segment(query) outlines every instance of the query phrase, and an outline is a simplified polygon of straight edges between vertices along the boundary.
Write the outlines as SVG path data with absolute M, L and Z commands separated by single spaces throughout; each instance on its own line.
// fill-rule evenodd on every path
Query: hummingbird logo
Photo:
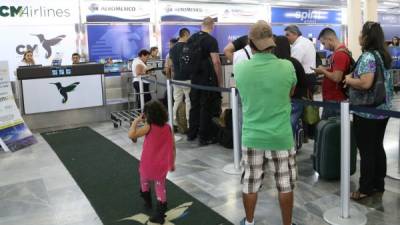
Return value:
M 61 42 L 66 36 L 67 35 L 60 35 L 54 38 L 50 39 L 45 39 L 44 35 L 42 34 L 34 34 L 32 35 L 38 37 L 39 40 L 42 45 L 42 46 L 46 51 L 46 59 L 50 58 L 52 54 L 52 46 L 54 46 Z
M 190 208 L 189 207 L 193 205 L 193 202 L 189 202 L 182 204 L 173 209 L 172 209 L 165 213 L 166 216 L 165 219 L 164 225 L 175 225 L 171 221 L 175 220 L 184 216 L 189 212 L 186 211 Z M 122 219 L 119 221 L 135 221 L 141 223 L 139 224 L 148 225 L 159 225 L 149 221 L 150 217 L 145 214 L 141 213 L 133 216 Z
M 68 98 L 68 92 L 72 92 L 80 83 L 81 82 L 76 82 L 72 84 L 68 85 L 70 86 L 63 87 L 60 82 L 55 82 L 57 83 L 51 83 L 49 84 L 54 84 L 57 88 L 60 93 L 63 97 L 62 102 L 64 104 L 67 102 Z

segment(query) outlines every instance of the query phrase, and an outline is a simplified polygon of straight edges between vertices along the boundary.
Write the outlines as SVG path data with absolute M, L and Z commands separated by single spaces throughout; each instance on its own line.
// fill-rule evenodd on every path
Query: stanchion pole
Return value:
M 387 175 L 389 177 L 396 180 L 400 180 L 400 132 L 399 130 L 399 134 L 398 151 L 399 156 L 398 154 L 397 168 L 396 165 L 391 166 L 392 164 L 388 166 Z
M 145 105 L 144 96 L 144 92 L 143 81 L 141 77 L 142 76 L 138 76 L 139 82 L 139 89 L 140 103 L 141 109 L 140 107 L 142 114 L 144 111 L 144 103 Z
M 172 96 L 173 98 L 172 94 L 172 91 L 171 80 L 169 79 L 167 79 L 167 91 L 168 107 L 169 123 L 170 126 L 173 127 L 173 109 Z
M 234 157 L 234 162 L 235 163 L 226 165 L 223 169 L 224 172 L 230 174 L 234 175 L 238 175 L 241 174 L 240 161 L 240 155 L 241 148 L 239 139 L 241 138 L 239 135 L 239 116 L 238 109 L 239 111 L 238 101 L 238 97 L 237 92 L 235 88 L 231 88 L 231 99 L 232 117 L 233 135 Z
M 327 223 L 334 225 L 364 225 L 368 222 L 366 216 L 362 214 L 355 209 L 350 209 L 350 155 L 351 130 L 350 129 L 350 117 L 349 102 L 342 102 L 341 105 L 341 194 L 340 207 L 334 208 L 329 210 L 324 213 L 324 218 Z

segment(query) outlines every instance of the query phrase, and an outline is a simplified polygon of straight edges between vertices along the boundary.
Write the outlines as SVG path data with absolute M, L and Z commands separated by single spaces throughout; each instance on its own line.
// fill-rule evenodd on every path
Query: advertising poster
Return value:
M 150 22 L 151 12 L 155 9 L 152 9 L 152 4 L 147 1 L 97 1 L 82 1 L 82 10 L 83 18 L 85 18 L 87 23 L 112 22 Z
M 149 25 L 88 25 L 87 28 L 88 35 L 88 39 L 89 57 L 90 61 L 97 61 L 110 57 L 114 59 L 119 59 L 126 60 L 131 59 L 137 57 L 137 53 L 142 49 L 149 49 L 150 45 L 149 40 Z
M 29 129 L 24 122 L 16 105 L 12 91 L 11 86 L 9 79 L 7 70 L 8 65 L 4 61 L 0 63 L 0 151 L 13 152 L 36 143 L 37 141 Z
M 22 80 L 24 108 L 26 114 L 38 113 L 73 109 L 99 106 L 103 105 L 103 92 L 101 76 L 99 75 L 89 75 L 85 76 L 79 76 L 63 77 L 48 79 L 36 79 Z M 37 101 L 37 99 L 44 99 L 41 101 Z

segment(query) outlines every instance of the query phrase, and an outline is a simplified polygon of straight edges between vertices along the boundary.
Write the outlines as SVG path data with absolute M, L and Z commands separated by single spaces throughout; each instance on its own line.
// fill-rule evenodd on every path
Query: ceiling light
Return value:
M 399 3 L 391 2 L 383 2 L 383 5 L 392 6 L 398 7 L 399 5 Z

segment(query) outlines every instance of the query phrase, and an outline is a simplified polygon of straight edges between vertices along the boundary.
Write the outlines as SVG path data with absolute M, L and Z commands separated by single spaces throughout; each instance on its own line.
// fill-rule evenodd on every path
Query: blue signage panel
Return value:
M 271 14 L 272 12 L 271 21 L 273 23 L 282 23 L 305 24 L 342 24 L 342 14 L 340 11 L 330 10 L 308 9 L 294 8 L 276 7 L 272 7 Z
M 218 43 L 219 51 L 222 52 L 224 47 L 230 42 L 234 40 L 243 35 L 247 35 L 250 25 L 216 25 L 216 26 L 212 34 L 212 36 L 216 38 Z M 162 58 L 165 58 L 169 51 L 169 40 L 172 38 L 177 38 L 179 35 L 179 30 L 184 27 L 188 28 L 191 32 L 191 34 L 200 31 L 201 27 L 200 25 L 168 25 L 166 24 L 161 26 L 162 51 Z
M 384 32 L 385 40 L 390 40 L 395 36 L 396 36 L 400 37 L 400 28 L 399 26 L 387 25 L 383 24 L 382 27 L 382 28 Z
M 88 38 L 89 56 L 90 61 L 97 61 L 110 57 L 114 59 L 119 59 L 126 60 L 137 57 L 137 53 L 142 49 L 149 49 L 149 25 L 88 25 L 87 30 L 88 34 Z
M 200 31 L 201 27 L 200 25 L 169 25 L 163 24 L 165 25 L 161 25 L 161 30 L 162 50 L 162 58 L 164 59 L 168 53 L 169 51 L 169 40 L 172 38 L 179 38 L 179 30 L 183 28 L 186 28 L 190 30 L 191 34 L 195 33 L 199 31 Z
M 214 37 L 217 39 L 219 47 L 220 52 L 222 53 L 225 46 L 230 42 L 244 35 L 247 35 L 250 27 L 252 25 L 216 25 L 214 32 Z
M 400 21 L 400 15 L 392 14 L 387 14 L 379 13 L 378 16 L 378 20 L 381 24 L 390 25 L 399 25 Z

